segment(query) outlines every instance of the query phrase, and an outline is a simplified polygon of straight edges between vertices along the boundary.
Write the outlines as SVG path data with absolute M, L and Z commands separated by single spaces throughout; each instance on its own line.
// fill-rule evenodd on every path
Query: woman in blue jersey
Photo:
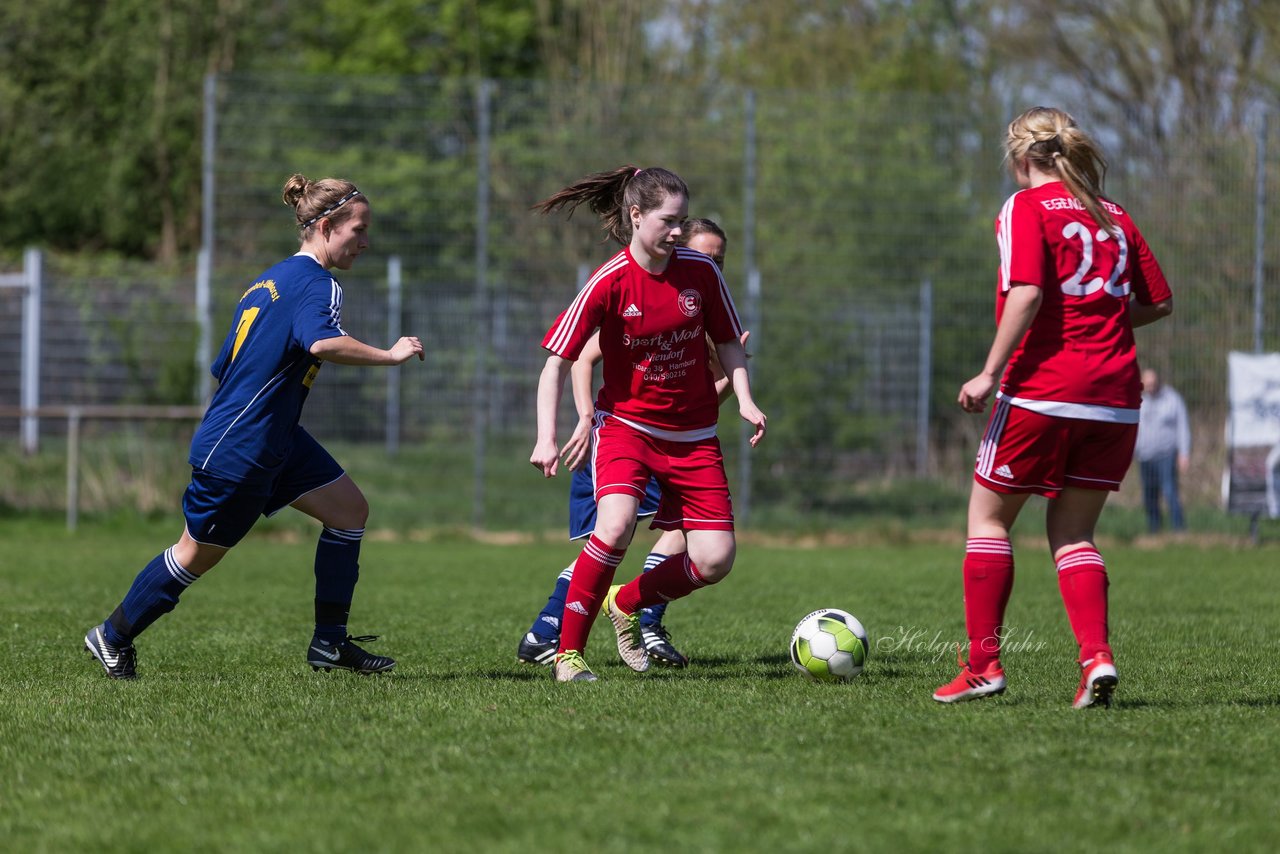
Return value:
M 347 270 L 369 245 L 370 207 L 365 197 L 348 181 L 337 179 L 310 180 L 296 173 L 284 184 L 283 199 L 294 211 L 302 245 L 298 253 L 266 270 L 241 296 L 230 330 L 211 370 L 220 382 L 191 444 L 192 480 L 182 499 L 186 525 L 178 542 L 151 560 L 110 617 L 87 633 L 84 645 L 111 678 L 130 679 L 136 677 L 135 637 L 176 605 L 180 594 L 238 543 L 261 515 L 271 515 L 290 505 L 323 523 L 315 555 L 315 633 L 306 656 L 313 669 L 344 669 L 364 673 L 391 671 L 395 660 L 365 652 L 347 632 L 347 621 L 358 572 L 358 556 L 369 508 L 364 495 L 336 461 L 299 425 L 302 407 L 323 361 L 354 365 L 398 365 L 424 352 L 417 337 L 402 337 L 388 351 L 367 345 L 349 336 L 341 327 L 342 288 L 327 270 Z

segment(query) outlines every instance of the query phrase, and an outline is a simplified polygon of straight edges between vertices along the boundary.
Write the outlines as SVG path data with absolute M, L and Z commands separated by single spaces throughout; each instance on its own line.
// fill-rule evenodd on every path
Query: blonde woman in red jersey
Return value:
M 1126 211 L 1100 196 L 1106 165 L 1097 144 L 1062 110 L 1036 106 L 1009 123 L 1005 145 L 1006 159 L 1021 190 L 1006 201 L 995 223 L 1001 260 L 997 298 L 997 331 L 983 370 L 962 386 L 957 401 L 966 412 L 982 412 L 993 391 L 997 397 L 978 455 L 968 514 L 968 537 L 963 572 L 969 656 L 956 679 L 938 688 L 932 698 L 945 704 L 1002 693 L 1007 685 L 999 658 L 1003 617 L 1014 579 L 1010 530 L 1030 494 L 1048 497 L 1047 534 L 1065 607 L 1080 649 L 1081 680 L 1072 707 L 1107 706 L 1119 680 L 1107 634 L 1107 572 L 1094 540 L 1095 527 L 1109 492 L 1116 491 L 1132 460 L 1142 391 L 1132 330 L 1172 313 L 1172 295 L 1156 260 Z
M 548 478 L 556 474 L 561 454 L 556 421 L 566 375 L 597 327 L 603 359 L 603 385 L 596 400 L 592 450 L 598 511 L 596 526 L 573 569 L 553 672 L 557 682 L 596 680 L 583 658 L 590 627 L 602 607 L 616 627 L 619 655 L 632 670 L 644 671 L 649 663 L 640 635 L 638 613 L 643 606 L 672 601 L 725 577 L 732 568 L 736 547 L 731 503 L 716 429 L 718 401 L 705 340 L 709 336 L 737 398 L 741 416 L 755 428 L 753 447 L 765 436 L 766 417 L 753 402 L 737 313 L 717 266 L 706 255 L 678 246 L 688 209 L 688 188 L 679 176 L 665 169 L 625 167 L 587 176 L 534 206 L 544 213 L 586 204 L 599 216 L 606 231 L 625 248 L 599 268 L 545 335 L 542 346 L 551 353 L 540 377 L 537 396 L 538 436 L 530 461 Z M 686 531 L 687 553 L 674 555 L 625 585 L 609 586 L 633 534 L 639 504 L 651 475 L 661 482 L 663 497 L 651 527 Z

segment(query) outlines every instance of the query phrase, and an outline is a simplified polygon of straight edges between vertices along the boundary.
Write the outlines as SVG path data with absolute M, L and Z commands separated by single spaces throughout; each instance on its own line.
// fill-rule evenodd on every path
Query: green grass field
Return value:
M 1019 540 L 1019 575 L 1009 615 L 1014 647 L 1004 656 L 1011 689 L 1002 697 L 952 708 L 931 702 L 931 689 L 954 674 L 954 643 L 963 636 L 958 557 L 960 542 L 804 548 L 743 544 L 733 577 L 672 607 L 667 623 L 695 663 L 688 671 L 634 675 L 618 663 L 607 623 L 598 624 L 587 657 L 602 679 L 593 685 L 555 686 L 544 671 L 516 666 L 513 652 L 558 571 L 576 552 L 566 543 L 482 544 L 458 537 L 423 541 L 370 536 L 351 630 L 384 635 L 372 648 L 401 661 L 390 677 L 313 674 L 302 661 L 310 630 L 310 544 L 284 532 L 253 535 L 139 641 L 140 680 L 111 683 L 81 649 L 83 632 L 112 609 L 141 565 L 172 538 L 173 521 L 122 531 L 95 524 L 69 536 L 55 522 L 0 518 L 0 596 L 6 655 L 0 658 L 0 833 L 6 850 L 468 851 L 587 850 L 766 851 L 1272 851 L 1280 774 L 1277 549 L 1181 544 L 1162 549 L 1104 546 L 1112 576 L 1112 628 L 1122 678 L 1115 709 L 1074 712 L 1069 706 L 1077 680 L 1073 644 L 1042 543 Z M 871 634 L 872 656 L 864 675 L 848 685 L 809 684 L 786 661 L 786 642 L 796 619 L 826 605 L 859 615 Z

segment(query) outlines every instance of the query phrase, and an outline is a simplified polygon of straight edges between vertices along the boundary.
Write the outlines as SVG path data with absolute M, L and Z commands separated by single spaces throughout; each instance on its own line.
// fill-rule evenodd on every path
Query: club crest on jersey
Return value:
M 681 311 L 688 317 L 696 317 L 701 313 L 702 307 L 702 298 L 700 293 L 695 289 L 685 289 L 679 294 L 677 302 Z

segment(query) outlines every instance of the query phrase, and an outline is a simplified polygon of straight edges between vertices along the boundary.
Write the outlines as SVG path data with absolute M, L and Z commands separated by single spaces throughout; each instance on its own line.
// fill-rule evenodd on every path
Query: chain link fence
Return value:
M 955 391 L 980 365 L 992 338 L 996 251 L 991 225 L 1002 199 L 1014 189 L 999 160 L 1007 103 L 848 92 L 651 91 L 581 84 L 235 75 L 210 80 L 206 110 L 206 318 L 194 270 L 169 277 L 126 268 L 90 275 L 48 263 L 44 325 L 43 401 L 194 402 L 204 373 L 242 291 L 261 270 L 298 248 L 279 190 L 290 173 L 352 178 L 373 204 L 372 250 L 342 277 L 345 329 L 360 339 L 384 345 L 397 328 L 424 339 L 428 360 L 391 373 L 326 365 L 308 403 L 303 422 L 322 440 L 405 447 L 440 444 L 471 456 L 470 482 L 454 484 L 460 519 L 483 526 L 505 499 L 504 486 L 532 446 L 541 336 L 590 270 L 614 251 L 587 212 L 571 219 L 535 215 L 529 206 L 582 175 L 628 163 L 671 167 L 691 186 L 690 215 L 714 218 L 730 236 L 725 274 L 751 336 L 753 387 L 771 422 L 767 441 L 747 455 L 732 403 L 721 424 L 740 514 L 784 524 L 856 511 L 878 490 L 925 482 L 963 485 L 983 423 L 954 406 Z M 1109 194 L 1132 212 L 1164 266 L 1177 298 L 1174 318 L 1138 333 L 1141 357 L 1183 393 L 1193 413 L 1198 444 L 1189 500 L 1213 502 L 1221 470 L 1227 351 L 1280 348 L 1275 240 L 1258 248 L 1259 209 L 1275 231 L 1277 154 L 1255 130 L 1171 143 L 1165 150 L 1127 149 L 1103 122 L 1081 115 L 1082 124 L 1112 144 Z M 0 290 L 0 365 L 0 401 L 18 401 L 15 344 L 20 322 L 15 294 Z M 902 504 L 904 514 L 931 499 L 925 486 Z

